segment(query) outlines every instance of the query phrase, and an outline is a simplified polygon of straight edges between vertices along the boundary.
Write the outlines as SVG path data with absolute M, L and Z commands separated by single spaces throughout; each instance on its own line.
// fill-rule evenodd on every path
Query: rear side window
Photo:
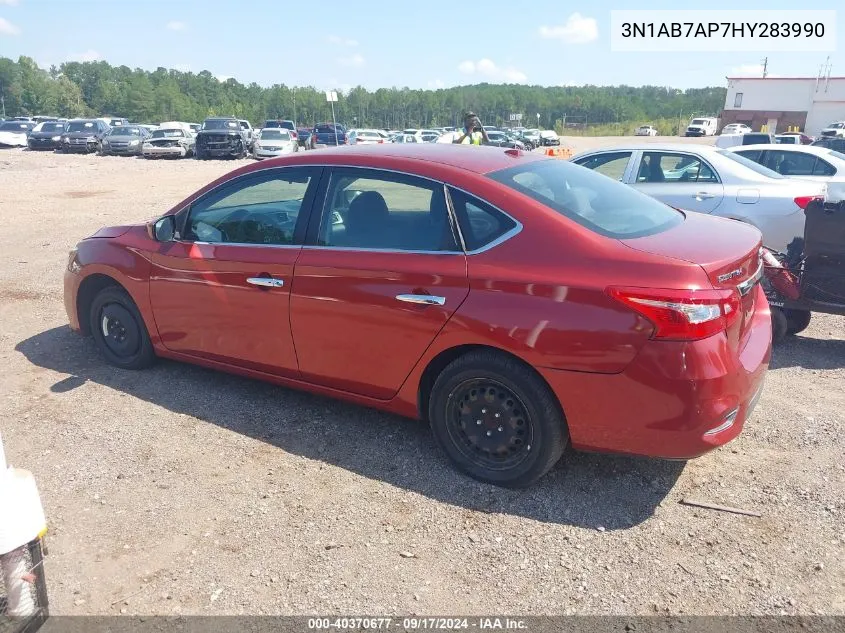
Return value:
M 463 192 L 449 187 L 449 195 L 458 220 L 467 251 L 474 251 L 490 245 L 514 229 L 517 225 L 513 219 L 480 200 Z
M 592 171 L 565 161 L 549 159 L 533 161 L 514 167 L 491 173 L 488 177 L 535 200 L 556 212 L 599 234 L 616 239 L 627 239 L 651 235 L 665 231 L 683 222 L 683 214 L 637 190 Z

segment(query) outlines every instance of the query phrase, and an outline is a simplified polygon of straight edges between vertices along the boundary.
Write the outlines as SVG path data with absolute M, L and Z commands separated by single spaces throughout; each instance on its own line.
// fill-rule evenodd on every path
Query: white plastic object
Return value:
M 825 202 L 834 203 L 845 200 L 845 183 L 829 181 L 827 184 L 827 190 L 825 196 Z
M 6 462 L 1 435 L 0 438 L 0 555 L 16 550 L 42 535 L 46 530 L 46 521 L 35 479 L 30 471 L 9 467 Z

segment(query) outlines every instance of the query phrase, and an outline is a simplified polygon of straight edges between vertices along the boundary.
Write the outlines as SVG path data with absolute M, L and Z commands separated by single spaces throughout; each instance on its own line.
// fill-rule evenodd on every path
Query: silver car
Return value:
M 254 143 L 253 150 L 253 156 L 257 159 L 271 158 L 291 154 L 299 150 L 299 146 L 297 140 L 292 137 L 289 130 L 282 128 L 263 128 Z
M 571 161 L 625 183 L 675 208 L 734 219 L 754 225 L 762 232 L 765 246 L 782 251 L 795 238 L 803 235 L 804 209 L 812 198 L 824 195 L 825 184 L 787 178 L 731 151 L 708 146 L 685 144 L 650 144 L 646 146 L 621 146 L 585 152 L 572 157 Z

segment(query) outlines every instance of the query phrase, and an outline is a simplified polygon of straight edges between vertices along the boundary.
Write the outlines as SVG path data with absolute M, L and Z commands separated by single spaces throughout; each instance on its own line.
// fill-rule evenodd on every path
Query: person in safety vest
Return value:
M 459 136 L 453 140 L 453 144 L 461 144 L 484 145 L 489 144 L 489 138 L 480 121 L 476 114 L 472 112 L 465 113 L 464 124 Z

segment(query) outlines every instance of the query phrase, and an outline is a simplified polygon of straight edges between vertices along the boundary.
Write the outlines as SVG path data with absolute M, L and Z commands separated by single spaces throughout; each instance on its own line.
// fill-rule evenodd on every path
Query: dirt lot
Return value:
M 211 179 L 237 166 L 232 162 L 167 162 L 45 154 L 13 150 L 0 152 L 0 339 L 2 430 L 10 462 L 35 472 L 50 523 L 47 573 L 54 614 L 304 614 L 334 612 L 353 614 L 564 614 L 712 614 L 845 613 L 845 319 L 818 314 L 806 332 L 777 349 L 764 395 L 743 435 L 731 445 L 690 463 L 568 453 L 560 466 L 534 489 L 516 493 L 482 485 L 457 475 L 436 450 L 428 430 L 418 423 L 312 396 L 167 361 L 142 374 L 115 370 L 101 361 L 91 343 L 69 332 L 62 302 L 62 275 L 69 247 L 101 226 L 151 218 Z M 695 509 L 678 503 L 687 496 L 761 512 L 760 518 Z M 576 150 L 613 143 L 619 139 L 568 139 Z

